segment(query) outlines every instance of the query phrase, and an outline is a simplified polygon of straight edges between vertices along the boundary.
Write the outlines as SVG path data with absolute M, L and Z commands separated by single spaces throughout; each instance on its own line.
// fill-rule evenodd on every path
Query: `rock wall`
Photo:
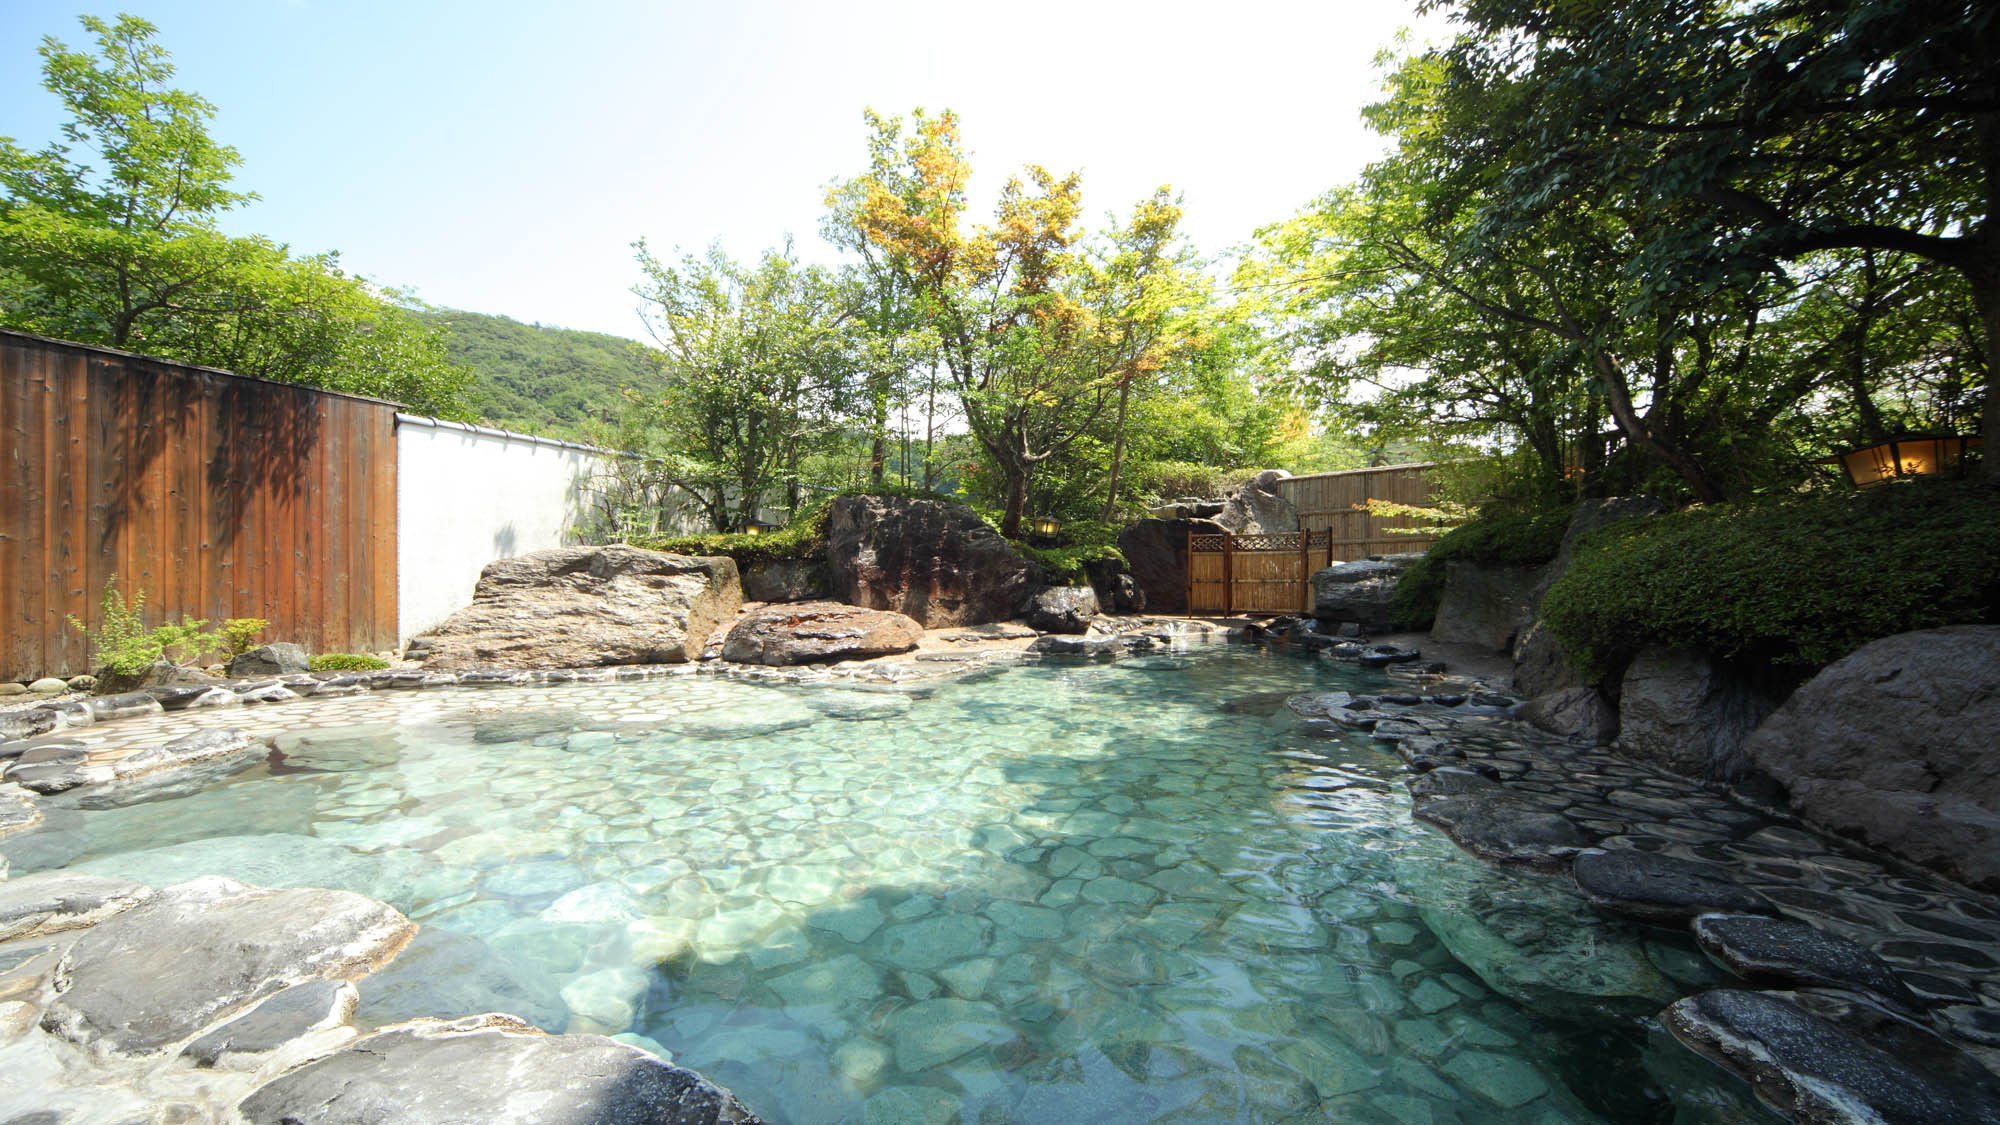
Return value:
M 1541 581 L 1543 569 L 1538 566 L 1511 566 L 1482 564 L 1452 558 L 1446 562 L 1446 585 L 1430 635 L 1439 642 L 1476 644 L 1495 651 L 1510 652 L 1516 639 L 1533 623 L 1538 602 L 1534 596 Z
M 1236 494 L 1228 499 L 1223 510 L 1215 519 L 1224 529 L 1239 535 L 1275 534 L 1298 531 L 1300 527 L 1296 507 L 1287 499 L 1275 491 L 1275 483 L 1291 475 L 1283 470 L 1264 470 L 1246 481 Z
M 1131 578 L 1141 594 L 1145 612 L 1164 614 L 1185 614 L 1188 610 L 1188 577 L 1187 538 L 1190 534 L 1222 534 L 1226 529 L 1216 521 L 1205 519 L 1148 519 L 1135 522 L 1119 533 L 1118 547 L 1127 560 Z
M 1745 739 L 1778 705 L 1778 699 L 1758 685 L 1746 670 L 1716 660 L 1704 652 L 1685 648 L 1648 647 L 1635 656 L 1625 672 L 1619 691 L 1617 747 L 1627 755 L 1691 777 L 1722 781 L 1741 781 L 1751 770 L 1742 746 Z
M 915 619 L 927 629 L 1008 620 L 1020 614 L 1034 588 L 1034 565 L 1014 552 L 1004 539 L 964 505 L 922 499 L 853 495 L 837 499 L 831 506 L 827 531 L 827 573 L 832 599 L 855 605 L 898 612 Z

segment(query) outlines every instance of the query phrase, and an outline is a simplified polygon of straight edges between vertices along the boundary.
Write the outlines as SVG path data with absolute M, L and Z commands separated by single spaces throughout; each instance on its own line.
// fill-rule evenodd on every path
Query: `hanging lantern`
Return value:
M 1866 488 L 1899 477 L 1926 476 L 1956 473 L 1962 464 L 1966 447 L 1980 445 L 1983 439 L 1949 435 L 1905 434 L 1877 444 L 1852 450 L 1822 459 L 1819 463 L 1841 463 L 1856 487 Z

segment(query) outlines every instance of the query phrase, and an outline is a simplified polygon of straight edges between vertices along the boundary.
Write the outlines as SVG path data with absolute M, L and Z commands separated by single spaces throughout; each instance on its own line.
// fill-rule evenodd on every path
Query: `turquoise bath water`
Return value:
M 1016 665 L 949 683 L 880 689 L 769 686 L 701 675 L 635 684 L 392 694 L 273 708 L 200 722 L 283 728 L 267 764 L 109 808 L 99 796 L 55 800 L 42 829 L 0 842 L 17 872 L 67 866 L 163 885 L 208 872 L 268 885 L 344 887 L 392 902 L 425 928 L 395 965 L 360 982 L 364 1023 L 502 1009 L 552 1030 L 620 1034 L 706 1073 L 771 1121 L 1669 1121 L 1674 1113 L 1648 1072 L 1648 1014 L 1706 972 L 1682 943 L 1600 921 L 1554 881 L 1492 871 L 1409 818 L 1399 762 L 1363 737 L 1310 731 L 1282 706 L 1287 692 L 1382 688 L 1381 676 L 1243 647 L 1084 666 Z M 1572 965 L 1533 962 L 1554 948 L 1614 967 L 1627 983 L 1586 997 L 1563 992 Z

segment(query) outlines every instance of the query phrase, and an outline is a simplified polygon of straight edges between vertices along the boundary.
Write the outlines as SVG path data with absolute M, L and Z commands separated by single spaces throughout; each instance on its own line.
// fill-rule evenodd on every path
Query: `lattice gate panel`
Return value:
M 1242 536 L 1223 534 L 1189 534 L 1189 612 L 1290 614 L 1311 611 L 1310 576 L 1313 570 L 1328 565 L 1333 535 L 1328 531 Z

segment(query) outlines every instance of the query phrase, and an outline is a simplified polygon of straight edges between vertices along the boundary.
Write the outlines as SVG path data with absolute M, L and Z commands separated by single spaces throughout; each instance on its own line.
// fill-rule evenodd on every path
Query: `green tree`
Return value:
M 647 302 L 644 312 L 667 388 L 657 399 L 634 395 L 615 436 L 619 448 L 643 454 L 660 483 L 680 486 L 697 498 L 717 531 L 735 529 L 754 516 L 769 490 L 782 481 L 796 481 L 807 453 L 842 426 L 854 363 L 853 314 L 859 295 L 831 271 L 798 263 L 790 245 L 767 253 L 754 265 L 738 264 L 714 247 L 705 257 L 685 256 L 676 264 L 661 262 L 641 242 L 635 245 L 646 279 L 634 291 Z
M 906 265 L 922 314 L 935 334 L 943 368 L 950 376 L 968 428 L 998 473 L 1003 533 L 1017 536 L 1038 469 L 1088 440 L 1121 397 L 1129 407 L 1133 387 L 1182 343 L 1174 315 L 1186 295 L 1159 278 L 1185 265 L 1174 248 L 1179 209 L 1166 194 L 1141 205 L 1122 237 L 1093 264 L 1079 249 L 1080 178 L 1032 165 L 1003 186 L 991 227 L 963 222 L 969 173 L 955 114 L 928 115 L 919 110 L 906 137 L 876 117 L 872 149 L 885 169 L 856 185 L 858 226 L 871 242 Z
M 1467 160 L 1504 169 L 1480 219 L 1484 233 L 1500 240 L 1577 199 L 1605 199 L 1655 217 L 1620 249 L 1618 265 L 1631 286 L 1626 315 L 1649 320 L 1659 305 L 1757 278 L 1787 283 L 1787 270 L 1824 251 L 1870 251 L 1932 263 L 1960 277 L 1981 329 L 1984 373 L 1982 429 L 1990 440 L 2000 425 L 2000 386 L 1993 374 L 2000 343 L 2000 233 L 1991 214 L 2000 196 L 2000 8 L 1970 0 L 1859 0 L 1853 3 L 1762 4 L 1736 0 L 1631 3 L 1596 0 L 1552 6 L 1523 0 L 1466 0 L 1461 11 L 1468 30 L 1448 52 L 1456 82 L 1519 91 L 1509 118 L 1464 133 Z M 1987 457 L 1987 476 L 2000 480 L 2000 457 Z
M 445 359 L 441 337 L 415 319 L 416 302 L 342 273 L 334 254 L 297 258 L 268 239 L 228 237 L 216 229 L 217 216 L 254 198 L 228 186 L 239 155 L 208 135 L 214 107 L 200 96 L 168 86 L 175 70 L 151 23 L 123 14 L 113 24 L 85 16 L 81 23 L 98 41 L 94 55 L 46 38 L 41 49 L 45 84 L 69 112 L 59 140 L 33 154 L 0 137 L 0 322 L 18 329 L 283 380 L 397 399 L 419 410 L 462 418 L 466 375 Z

